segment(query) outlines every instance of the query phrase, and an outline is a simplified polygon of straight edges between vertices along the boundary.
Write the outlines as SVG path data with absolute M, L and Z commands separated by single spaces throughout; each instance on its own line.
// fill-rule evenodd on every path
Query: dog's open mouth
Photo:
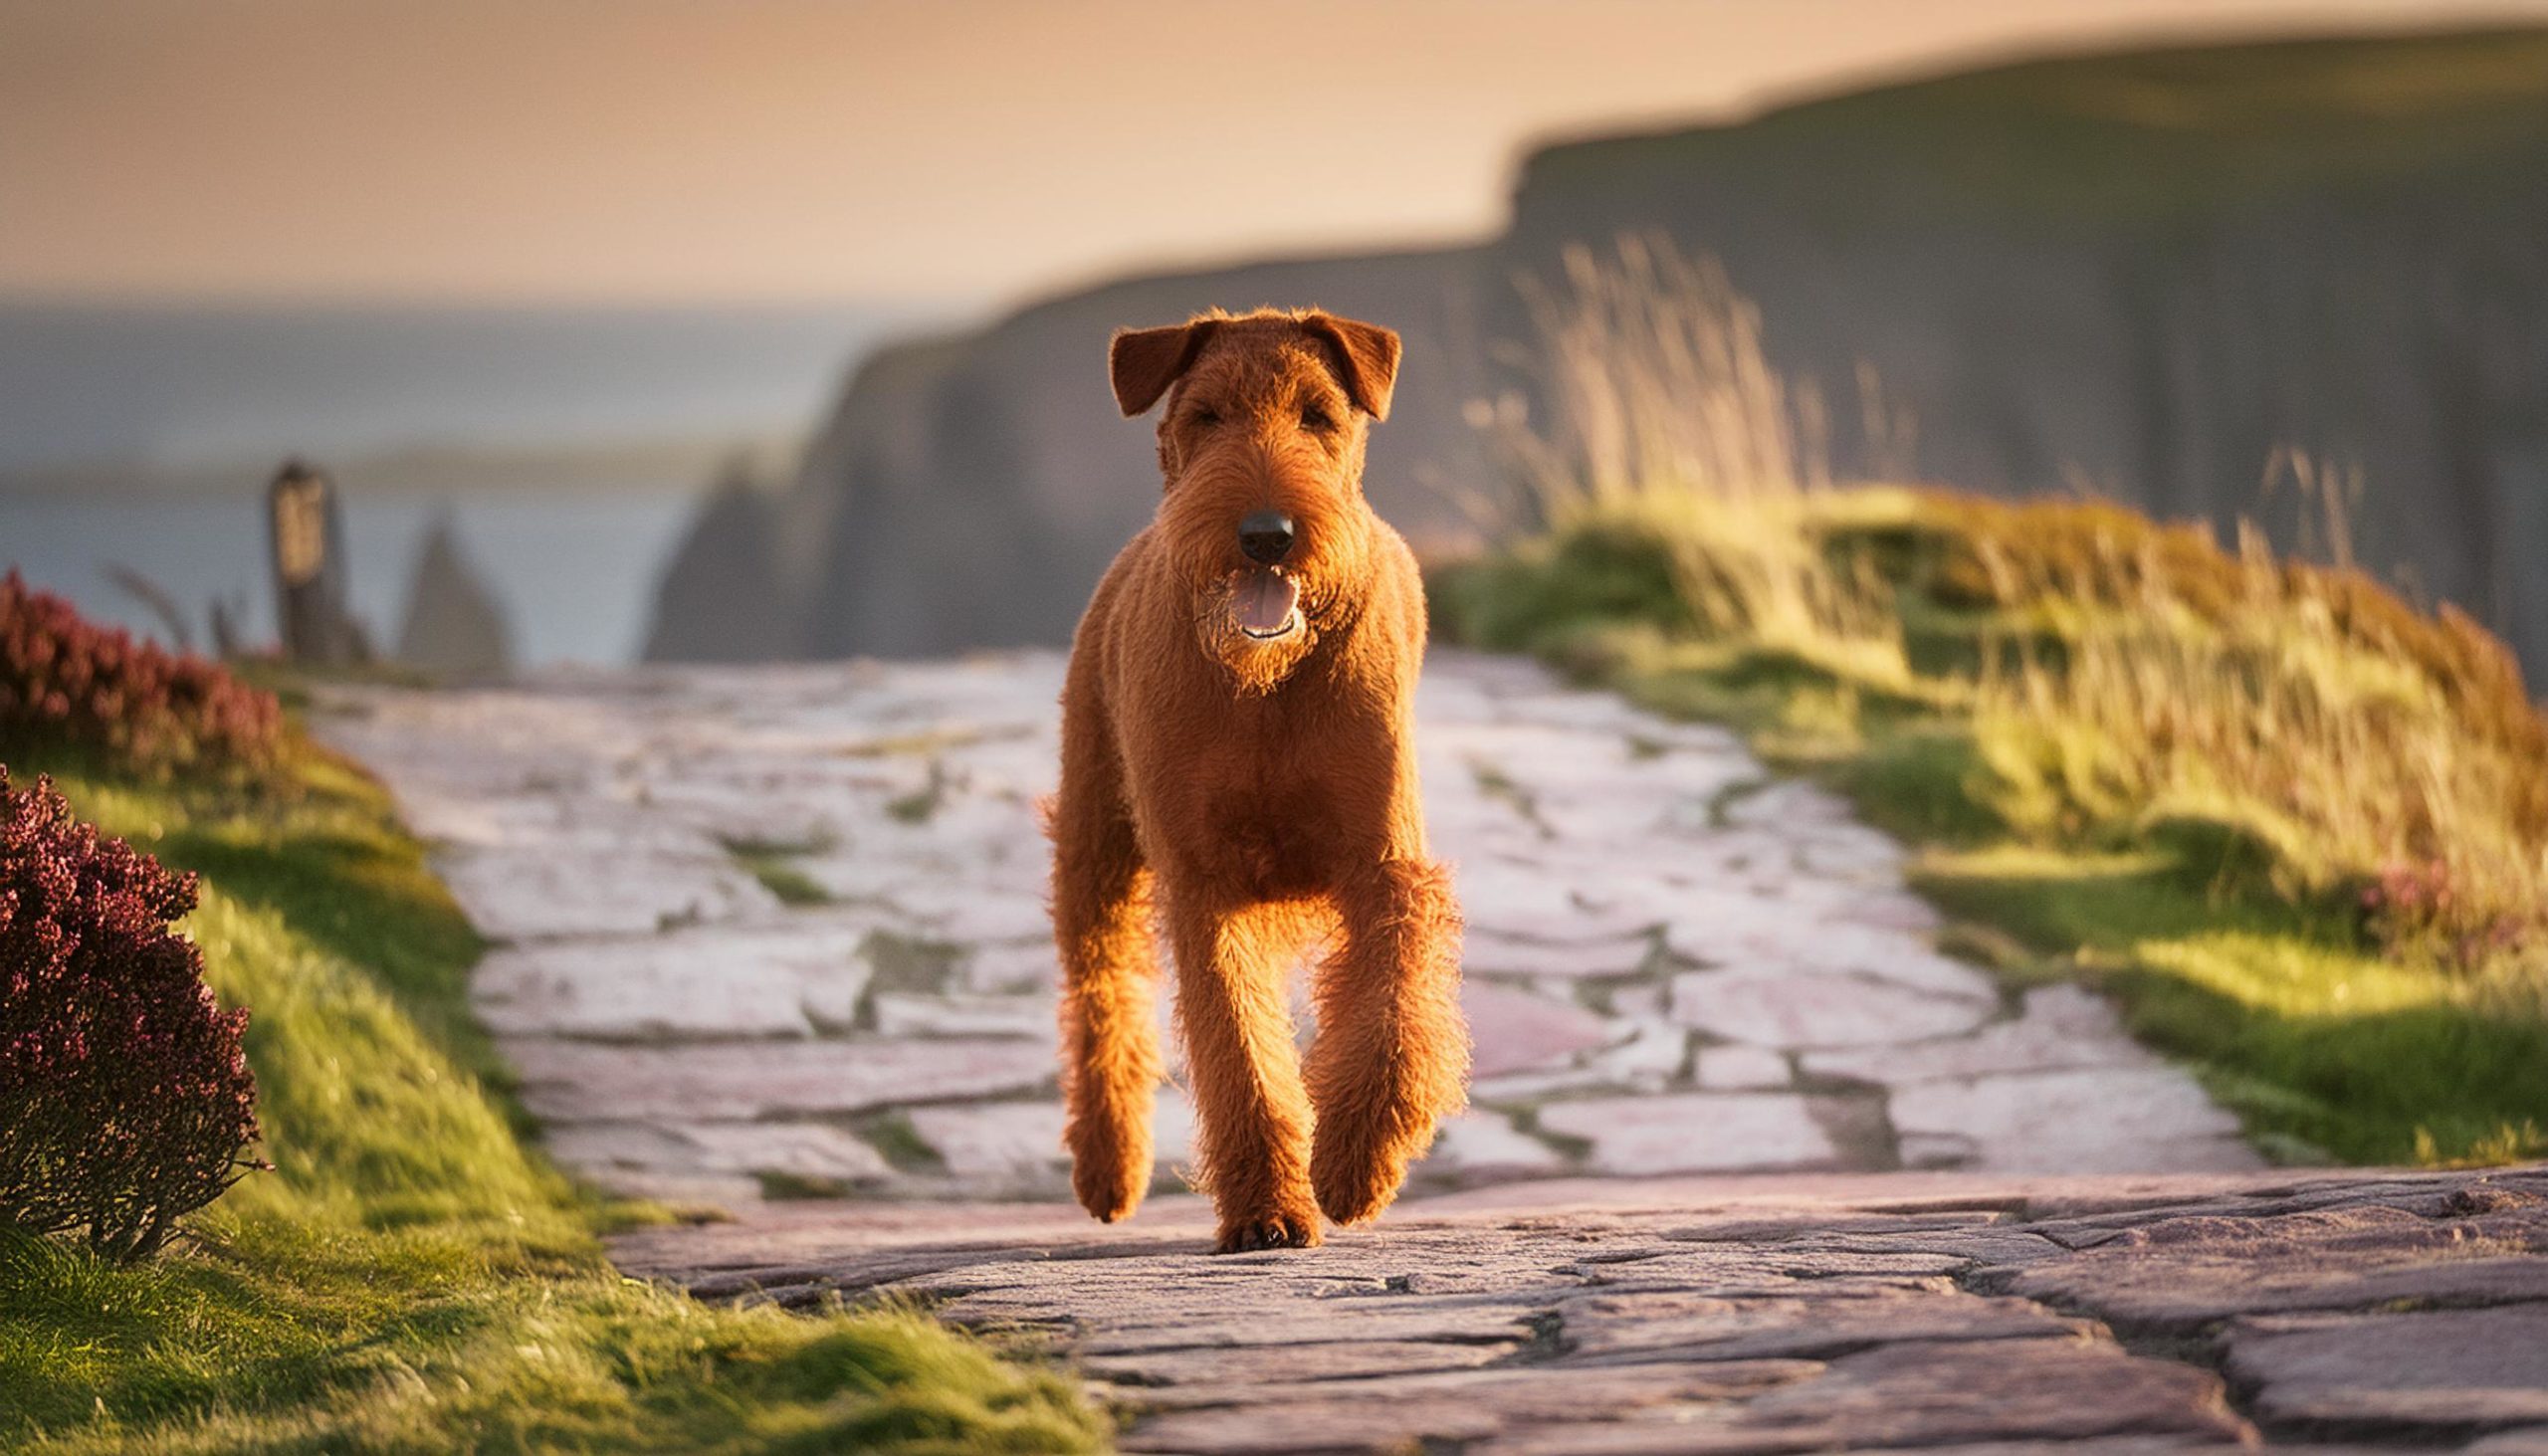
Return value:
M 1235 585 L 1231 603 L 1236 623 L 1244 635 L 1254 640 L 1272 642 L 1301 629 L 1298 582 L 1279 568 L 1260 568 L 1243 574 Z

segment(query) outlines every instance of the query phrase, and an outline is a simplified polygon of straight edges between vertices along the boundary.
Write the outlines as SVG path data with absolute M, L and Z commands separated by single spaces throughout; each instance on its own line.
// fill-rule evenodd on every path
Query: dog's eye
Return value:
M 1198 407 L 1191 415 L 1192 422 L 1200 427 L 1207 428 L 1218 426 L 1221 422 L 1221 416 L 1214 409 Z
M 1302 408 L 1300 417 L 1303 427 L 1317 433 L 1326 433 L 1336 428 L 1334 419 L 1326 410 L 1316 405 L 1309 405 Z

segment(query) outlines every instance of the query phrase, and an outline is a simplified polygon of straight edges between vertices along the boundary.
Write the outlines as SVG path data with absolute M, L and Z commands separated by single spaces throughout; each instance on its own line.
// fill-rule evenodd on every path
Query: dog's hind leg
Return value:
M 1152 1179 L 1155 1091 L 1164 1079 L 1154 1000 L 1158 973 L 1152 922 L 1152 881 L 1125 805 L 1116 749 L 1107 734 L 1093 681 L 1083 678 L 1076 662 L 1064 701 L 1061 783 L 1049 819 L 1054 844 L 1053 917 L 1061 969 L 1060 1021 L 1063 1087 L 1075 1193 L 1086 1210 L 1102 1221 L 1119 1221 L 1137 1208 Z
M 1458 998 L 1461 918 L 1443 866 L 1423 860 L 1385 860 L 1348 881 L 1336 894 L 1344 937 L 1320 968 L 1316 983 L 1318 1033 L 1310 1053 L 1309 1084 L 1317 1110 L 1313 1180 L 1320 1206 L 1339 1224 L 1375 1217 L 1395 1197 L 1409 1161 L 1429 1148 L 1439 1121 L 1464 1105 L 1470 1046 Z
M 1167 888 L 1169 931 L 1178 977 L 1177 1015 L 1198 1116 L 1196 1149 L 1200 1173 L 1217 1211 L 1219 1253 L 1320 1243 L 1320 1219 L 1308 1179 L 1311 1114 L 1294 1043 L 1287 985 L 1295 962 L 1321 918 L 1298 905 L 1218 906 L 1181 893 L 1172 878 Z

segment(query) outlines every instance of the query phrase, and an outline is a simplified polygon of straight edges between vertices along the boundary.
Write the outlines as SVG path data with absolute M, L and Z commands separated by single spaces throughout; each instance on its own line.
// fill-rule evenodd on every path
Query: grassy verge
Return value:
M 1670 526 L 1629 512 L 1595 513 L 1490 559 L 1445 568 L 1435 580 L 1436 613 L 1452 639 L 1539 654 L 1664 713 L 1736 725 L 1774 764 L 1819 777 L 1850 795 L 1865 816 L 1916 846 L 1915 884 L 1958 921 L 1956 943 L 2019 979 L 2080 979 L 2116 996 L 2135 1035 L 2192 1063 L 2270 1154 L 2369 1162 L 2507 1159 L 2548 1154 L 2548 1000 L 2521 959 L 2467 967 L 2369 937 L 2341 876 L 2316 886 L 2280 855 L 2278 835 L 2240 817 L 2256 807 L 2225 795 L 2205 812 L 2143 800 L 2091 818 L 2046 781 L 2037 759 L 2048 724 L 1986 708 L 1974 676 L 1945 665 L 1932 672 L 1871 670 L 1857 653 L 1814 651 L 1698 625 L 1675 578 Z M 1977 505 L 1888 492 L 1845 502 L 1857 524 L 1940 528 Z M 1935 661 L 1978 660 L 1990 629 L 1976 622 L 1954 631 L 1928 625 Z M 2091 758 L 2111 747 L 2074 722 L 2071 751 Z
M 2336 483 L 2301 460 L 2284 464 L 2326 512 L 2330 566 L 2279 558 L 2251 536 L 2226 552 L 2205 532 L 2085 502 L 2007 505 L 1928 491 L 1830 488 L 1802 395 L 1762 360 L 1758 319 L 1714 273 L 1628 244 L 1616 264 L 1578 256 L 1564 291 L 1541 296 L 1554 424 L 1513 431 L 1536 514 L 1493 554 L 1436 571 L 1435 617 L 1450 639 L 1539 654 L 1664 712 L 1734 724 L 1775 763 L 1824 778 L 1917 848 L 1917 883 L 1957 920 L 1956 942 L 2018 978 L 2079 978 L 2114 995 L 2136 1035 L 2192 1063 L 2268 1153 L 2366 1162 L 2503 1160 L 2548 1154 L 2548 733 L 2502 646 L 2461 618 L 2417 612 L 2348 564 Z
M 374 785 L 319 752 L 297 750 L 281 793 L 134 784 L 32 760 L 11 766 L 28 777 L 50 766 L 81 815 L 204 879 L 201 907 L 189 924 L 223 1003 L 254 1007 L 248 1039 L 273 1172 L 253 1176 L 192 1222 L 193 1237 L 139 1268 L 108 1267 L 61 1244 L 17 1237 L 0 1243 L 0 1448 L 37 1451 L 1077 1451 L 1106 1445 L 1104 1424 L 1058 1374 L 1015 1365 L 912 1313 L 790 1315 L 710 1307 L 619 1277 L 601 1258 L 595 1234 L 616 1212 L 585 1199 L 525 1145 L 490 1046 L 467 1016 L 463 986 L 480 945 Z

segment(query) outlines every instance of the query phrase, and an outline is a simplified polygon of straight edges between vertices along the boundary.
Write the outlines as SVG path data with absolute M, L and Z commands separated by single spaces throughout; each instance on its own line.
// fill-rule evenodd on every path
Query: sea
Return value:
M 342 502 L 350 603 L 379 645 L 394 644 L 405 613 L 417 555 L 436 518 L 448 515 L 465 557 L 505 611 L 517 665 L 623 664 L 637 660 L 648 629 L 655 582 L 695 509 L 696 491 L 512 491 L 427 496 L 349 495 Z M 208 646 L 210 605 L 225 600 L 252 643 L 270 641 L 275 634 L 271 569 L 264 527 L 262 482 L 229 497 L 87 499 L 0 495 L 0 569 L 15 567 L 34 585 L 67 595 L 84 613 L 166 643 L 172 635 L 157 611 L 115 581 L 115 566 L 144 578 L 177 603 L 191 646 Z
M 419 548 L 435 520 L 449 516 L 466 557 L 506 610 L 518 665 L 628 663 L 644 643 L 655 581 L 730 440 L 781 447 L 815 427 L 859 357 L 886 336 L 943 321 L 945 305 L 912 301 L 637 308 L 71 301 L 0 297 L 0 564 L 70 598 L 88 613 L 162 639 L 176 635 L 141 598 L 117 583 L 114 567 L 144 578 L 177 604 L 185 637 L 203 646 L 212 601 L 227 601 L 253 642 L 275 630 L 261 504 L 266 477 L 288 456 L 308 456 L 340 479 L 352 604 L 381 645 L 396 642 Z M 703 441 L 722 442 L 675 472 L 662 463 Z M 550 477 L 538 463 L 551 455 L 566 463 Z

